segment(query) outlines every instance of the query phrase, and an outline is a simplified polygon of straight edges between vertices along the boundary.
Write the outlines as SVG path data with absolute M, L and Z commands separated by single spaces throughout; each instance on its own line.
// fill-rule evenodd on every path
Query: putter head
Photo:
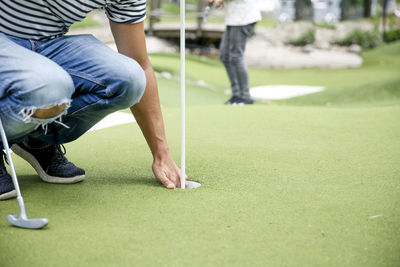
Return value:
M 187 185 L 186 189 L 195 189 L 201 186 L 201 184 L 197 182 L 191 181 L 187 181 L 188 183 L 188 187 Z
M 40 229 L 44 227 L 48 224 L 48 219 L 46 218 L 35 218 L 31 219 L 27 218 L 19 217 L 15 215 L 8 215 L 8 221 L 13 225 L 17 227 L 29 229 Z

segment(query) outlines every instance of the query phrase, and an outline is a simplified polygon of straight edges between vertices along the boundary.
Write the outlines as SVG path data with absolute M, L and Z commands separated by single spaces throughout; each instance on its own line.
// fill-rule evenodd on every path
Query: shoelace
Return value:
M 66 156 L 65 158 L 66 151 L 65 146 L 61 144 L 62 145 L 58 145 L 55 147 L 54 156 L 54 157 L 57 161 L 57 163 L 66 163 L 67 161 Z
M 3 150 L 0 150 L 0 176 L 4 176 L 6 173 L 4 162 L 5 161 L 8 165 L 7 156 L 6 158 L 5 154 Z

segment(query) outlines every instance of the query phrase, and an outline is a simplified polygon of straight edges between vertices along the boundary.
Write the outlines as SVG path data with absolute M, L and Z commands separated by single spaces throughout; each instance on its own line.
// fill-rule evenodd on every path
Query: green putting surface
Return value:
M 272 105 L 236 106 L 221 106 L 228 97 L 223 93 L 229 85 L 223 65 L 217 61 L 187 56 L 187 76 L 190 81 L 204 80 L 212 88 L 206 88 L 190 83 L 187 89 L 187 173 L 190 179 L 201 182 L 203 187 L 193 190 L 166 190 L 156 181 L 151 170 L 152 158 L 138 126 L 134 123 L 88 133 L 78 140 L 67 145 L 68 158 L 87 171 L 85 182 L 72 185 L 43 184 L 27 163 L 14 156 L 17 172 L 29 217 L 47 217 L 51 223 L 43 230 L 23 230 L 8 225 L 7 214 L 20 213 L 15 199 L 0 202 L 0 266 L 216 266 L 399 266 L 400 256 L 400 107 L 399 81 L 400 42 L 363 53 L 363 68 L 347 70 L 250 70 L 250 80 L 253 86 L 272 84 L 326 85 L 324 92 L 277 102 Z M 180 158 L 179 101 L 179 80 L 159 78 L 160 94 L 171 152 L 178 163 Z M 179 74 L 179 55 L 151 55 L 156 71 L 167 71 L 174 75 Z
M 400 259 L 400 125 L 400 107 L 340 108 L 273 106 L 258 105 L 246 107 L 206 106 L 188 108 L 187 143 L 187 172 L 190 179 L 201 182 L 203 187 L 195 190 L 166 190 L 156 181 L 151 171 L 151 158 L 146 144 L 136 124 L 129 124 L 89 133 L 67 146 L 68 158 L 86 170 L 87 176 L 84 182 L 72 185 L 55 185 L 41 182 L 30 166 L 14 156 L 18 174 L 29 217 L 49 217 L 49 226 L 42 230 L 23 230 L 10 226 L 6 219 L 7 214 L 19 212 L 16 200 L 0 201 L 0 267 L 17 266 L 398 266 Z M 168 137 L 174 158 L 179 162 L 179 108 L 164 109 Z

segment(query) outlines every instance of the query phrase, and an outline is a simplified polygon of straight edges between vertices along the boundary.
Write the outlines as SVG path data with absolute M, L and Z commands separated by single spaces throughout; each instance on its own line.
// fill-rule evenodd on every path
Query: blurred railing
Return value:
M 149 0 L 148 3 L 148 8 L 147 15 L 149 19 L 145 29 L 147 35 L 151 35 L 166 38 L 170 37 L 174 38 L 179 36 L 179 13 L 169 12 L 163 8 L 163 4 L 174 5 L 178 11 L 179 9 L 179 4 L 175 1 Z M 207 3 L 203 0 L 199 0 L 197 3 L 189 2 L 185 8 L 189 12 L 186 12 L 186 18 L 196 22 L 188 23 L 186 29 L 189 38 L 199 38 L 203 37 L 210 38 L 220 38 L 223 32 L 223 27 L 210 27 L 204 28 L 204 11 Z M 165 20 L 173 22 L 165 22 Z M 188 10 L 188 5 L 191 8 Z

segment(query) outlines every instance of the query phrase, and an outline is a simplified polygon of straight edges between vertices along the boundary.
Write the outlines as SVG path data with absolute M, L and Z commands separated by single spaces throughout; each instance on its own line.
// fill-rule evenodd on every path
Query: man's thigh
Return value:
M 38 123 L 46 123 L 46 120 L 42 121 L 36 120 L 31 117 L 35 109 L 67 103 L 71 102 L 71 96 L 73 92 L 73 84 L 71 79 L 67 73 L 60 67 L 50 60 L 18 44 L 10 37 L 0 33 L 0 113 L 7 135 L 10 140 L 20 138 L 27 134 L 35 128 Z M 30 44 L 28 40 L 19 40 L 24 41 L 27 46 Z
M 229 34 L 230 45 L 229 46 L 230 54 L 234 57 L 241 57 L 243 56 L 247 40 L 251 35 L 254 27 L 254 24 L 248 24 L 250 25 L 237 26 L 233 26 L 230 31 Z
M 219 48 L 220 52 L 220 59 L 223 61 L 229 61 L 229 57 L 230 49 L 229 47 L 231 42 L 230 37 L 231 26 L 226 26 L 226 28 L 222 36 L 220 46 Z
M 135 79 L 138 74 L 143 75 L 143 71 L 138 63 L 132 59 L 115 51 L 91 35 L 74 35 L 70 36 L 66 36 L 45 42 L 38 48 L 37 52 L 55 62 L 60 66 L 71 76 L 75 86 L 75 90 L 74 97 L 85 94 L 84 101 L 87 105 L 110 97 L 118 93 L 118 86 L 122 81 Z M 81 105 L 73 102 L 73 106 L 69 109 L 69 113 L 73 113 L 82 108 L 85 103 Z M 144 79 L 140 76 L 138 78 Z
M 89 93 L 97 87 L 107 87 L 112 79 L 113 80 L 124 77 L 126 69 L 132 69 L 132 64 L 138 65 L 134 60 L 115 51 L 91 35 L 75 35 L 62 37 L 48 41 L 39 47 L 37 52 L 55 62 L 68 72 L 74 81 L 76 86 L 77 93 Z
M 24 104 L 30 104 L 28 100 L 33 100 L 32 94 L 42 91 L 47 83 L 57 80 L 58 84 L 63 83 L 70 83 L 71 81 L 66 72 L 54 62 L 39 54 L 32 51 L 28 48 L 30 44 L 29 40 L 13 38 L 0 33 L 0 100 L 4 100 L 10 98 L 18 103 L 18 100 L 24 100 Z M 34 104 L 32 101 L 31 105 L 37 107 L 46 106 L 50 103 L 40 101 L 40 99 L 35 99 Z M 45 96 L 54 93 L 48 91 Z

